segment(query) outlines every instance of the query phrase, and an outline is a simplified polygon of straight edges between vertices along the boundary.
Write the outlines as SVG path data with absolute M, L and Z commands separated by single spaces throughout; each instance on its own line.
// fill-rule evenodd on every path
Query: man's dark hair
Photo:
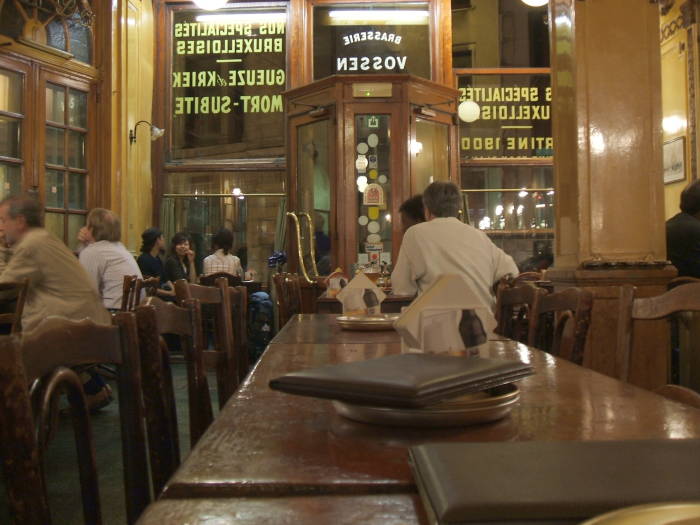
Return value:
M 700 211 L 700 180 L 695 180 L 682 191 L 680 201 L 680 210 L 691 215 L 697 215 Z
M 213 246 L 217 248 L 222 250 L 224 254 L 228 255 L 232 248 L 233 244 L 233 234 L 229 229 L 223 228 L 216 233 L 212 240 Z
M 424 214 L 423 197 L 419 193 L 418 195 L 413 196 L 402 203 L 399 208 L 399 212 L 403 212 L 416 223 L 425 222 L 426 219 Z
M 157 228 L 154 227 L 146 229 L 141 235 L 142 239 L 142 244 L 140 250 L 143 253 L 149 253 L 153 248 L 157 241 L 162 235 L 162 231 Z
M 438 217 L 458 217 L 461 206 L 461 197 L 459 188 L 454 184 L 450 182 L 445 182 L 437 181 L 432 183 L 424 190 L 423 197 L 423 203 L 433 216 Z
M 8 214 L 13 220 L 20 216 L 24 217 L 28 227 L 43 227 L 43 209 L 41 205 L 35 198 L 28 196 L 11 196 L 0 201 L 0 206 L 8 206 Z

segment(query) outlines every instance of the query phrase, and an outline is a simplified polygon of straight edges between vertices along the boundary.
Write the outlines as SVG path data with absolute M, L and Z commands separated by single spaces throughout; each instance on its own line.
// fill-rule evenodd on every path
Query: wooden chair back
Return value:
M 175 282 L 175 293 L 179 303 L 187 299 L 198 299 L 202 306 L 204 327 L 201 333 L 201 348 L 205 349 L 203 353 L 205 366 L 216 371 L 219 405 L 222 409 L 224 404 L 235 391 L 239 382 L 239 366 L 240 358 L 236 354 L 240 349 L 234 344 L 233 315 L 228 283 L 225 278 L 218 278 L 213 286 L 207 286 L 189 283 L 183 279 Z M 209 351 L 206 339 L 209 331 L 213 331 L 214 341 L 214 349 Z M 213 319 L 213 326 L 211 330 L 206 327 Z
M 101 523 L 101 514 L 93 440 L 87 405 L 81 381 L 72 367 L 97 363 L 117 365 L 119 409 L 122 443 L 127 523 L 134 523 L 150 499 L 143 413 L 141 406 L 141 377 L 135 319 L 132 313 L 120 313 L 113 317 L 114 326 L 99 325 L 87 320 L 77 322 L 58 317 L 49 317 L 33 331 L 24 334 L 21 340 L 15 336 L 0 337 L 0 389 L 3 393 L 0 403 L 0 448 L 3 452 L 4 480 L 8 491 L 10 508 L 15 524 L 50 524 L 50 518 L 42 462 L 47 437 L 52 399 L 58 390 L 67 390 L 74 423 L 83 500 L 84 523 Z M 40 424 L 36 433 L 34 420 Z
M 124 276 L 122 301 L 120 311 L 134 311 L 138 305 L 144 292 L 147 297 L 155 296 L 160 285 L 160 280 L 156 277 L 151 277 L 143 279 L 139 278 L 135 275 Z
M 539 296 L 534 306 L 530 322 L 528 344 L 569 360 L 579 365 L 583 364 L 586 341 L 591 319 L 591 313 L 593 302 L 593 294 L 588 290 L 572 287 L 559 292 Z
M 221 277 L 226 279 L 230 287 L 242 286 L 242 279 L 238 276 L 225 272 L 218 272 L 212 274 L 202 275 L 199 280 L 201 285 L 210 286 L 214 286 L 217 279 Z
M 9 333 L 13 334 L 21 332 L 21 321 L 28 288 L 28 278 L 18 282 L 8 282 L 0 283 L 0 304 L 6 307 L 6 310 L 13 310 L 10 312 L 0 313 L 0 325 L 9 325 Z
M 632 349 L 634 342 L 633 337 L 634 333 L 633 328 L 634 321 L 641 320 L 655 320 L 667 318 L 674 314 L 681 312 L 700 311 L 700 283 L 694 282 L 676 287 L 660 295 L 653 297 L 635 298 L 636 288 L 630 285 L 622 286 L 620 290 L 619 311 L 619 319 L 617 339 L 616 368 L 616 376 L 623 381 L 628 381 Z
M 248 291 L 246 286 L 242 285 L 234 287 L 229 286 L 230 301 L 232 310 L 232 323 L 234 339 L 235 354 L 238 358 L 238 375 L 239 383 L 243 381 L 249 370 L 250 366 L 248 344 Z
M 278 309 L 279 323 L 279 328 L 283 327 L 292 316 L 302 312 L 302 300 L 300 278 L 298 274 L 284 273 L 283 272 L 273 275 L 273 283 L 275 287 L 276 297 L 276 304 Z
M 537 298 L 546 293 L 543 289 L 537 287 L 528 282 L 524 282 L 517 286 L 503 285 L 498 286 L 496 312 L 497 325 L 495 332 L 508 338 L 527 343 L 529 334 L 530 320 Z
M 148 297 L 136 310 L 142 371 L 142 380 L 145 415 L 148 426 L 148 440 L 152 482 L 154 494 L 160 494 L 166 483 L 180 464 L 180 453 L 175 396 L 168 348 L 161 336 L 165 334 L 173 334 L 179 337 L 184 354 L 187 371 L 187 379 L 190 443 L 192 448 L 212 421 L 213 417 L 201 346 L 201 309 L 198 301 L 194 299 L 186 300 L 182 307 L 155 297 Z

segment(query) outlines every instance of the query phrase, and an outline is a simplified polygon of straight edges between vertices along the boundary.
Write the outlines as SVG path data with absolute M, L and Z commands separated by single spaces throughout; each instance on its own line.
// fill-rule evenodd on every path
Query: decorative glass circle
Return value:
M 358 218 L 358 223 L 362 226 L 363 226 L 367 225 L 369 221 L 368 217 L 363 215 Z
M 367 141 L 367 142 L 370 147 L 375 147 L 378 145 L 379 139 L 377 134 L 373 133 L 368 136 Z
M 357 152 L 361 155 L 365 155 L 368 152 L 369 148 L 367 144 L 367 143 L 362 142 L 357 144 L 356 148 Z
M 382 174 L 378 178 L 378 182 L 381 184 L 386 184 L 388 180 L 387 176 Z
M 375 221 L 371 221 L 367 226 L 368 231 L 371 233 L 377 233 L 380 231 L 380 227 L 379 223 Z
M 376 233 L 371 233 L 366 238 L 368 243 L 380 243 L 382 240 L 380 235 Z

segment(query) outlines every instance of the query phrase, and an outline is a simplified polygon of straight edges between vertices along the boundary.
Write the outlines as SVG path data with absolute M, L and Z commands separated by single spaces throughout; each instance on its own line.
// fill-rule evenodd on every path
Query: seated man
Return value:
M 508 274 L 518 275 L 518 269 L 512 258 L 492 243 L 485 233 L 457 219 L 461 203 L 460 192 L 455 184 L 447 182 L 434 182 L 428 186 L 423 194 L 423 200 L 427 222 L 416 224 L 406 230 L 396 265 L 391 277 L 393 292 L 398 295 L 411 295 L 425 291 L 440 276 L 446 274 L 460 274 L 470 285 L 477 299 L 486 307 L 492 310 L 495 304 L 493 285 L 502 277 Z
M 685 188 L 681 194 L 680 203 L 680 212 L 666 222 L 667 255 L 678 271 L 678 276 L 686 276 L 700 278 L 700 180 L 696 180 Z
M 85 226 L 79 230 L 78 238 L 85 246 L 80 252 L 79 258 L 80 262 L 87 272 L 93 285 L 100 294 L 104 306 L 111 311 L 118 311 L 121 307 L 123 292 L 123 284 L 125 275 L 135 275 L 140 279 L 142 275 L 136 260 L 120 241 L 121 234 L 120 225 L 120 220 L 114 212 L 103 208 L 95 208 L 88 213 Z
M 425 222 L 424 209 L 422 195 L 418 194 L 413 196 L 402 203 L 399 208 L 401 218 L 402 230 L 405 233 L 408 228 L 416 224 Z
M 99 324 L 111 324 L 111 316 L 103 306 L 96 290 L 92 285 L 88 275 L 75 256 L 62 241 L 42 227 L 42 208 L 39 202 L 29 197 L 12 196 L 0 201 L 0 229 L 13 252 L 7 265 L 0 275 L 0 282 L 15 282 L 28 278 L 28 289 L 22 316 L 22 327 L 24 331 L 33 329 L 46 317 L 56 315 L 75 320 L 89 318 Z M 91 377 L 83 386 L 88 397 L 88 406 L 94 410 L 112 401 L 111 391 L 98 375 L 90 373 Z

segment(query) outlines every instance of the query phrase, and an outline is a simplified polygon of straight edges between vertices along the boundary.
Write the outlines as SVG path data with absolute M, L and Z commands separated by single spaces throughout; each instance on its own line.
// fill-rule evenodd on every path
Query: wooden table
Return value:
M 408 306 L 415 296 L 395 295 L 389 293 L 381 304 L 381 312 L 386 313 L 400 313 L 402 307 Z M 316 312 L 320 314 L 342 314 L 342 304 L 334 297 L 327 297 L 326 291 L 316 299 Z
M 417 494 L 404 495 L 335 496 L 307 496 L 266 498 L 204 498 L 196 499 L 160 500 L 149 506 L 139 520 L 138 525 L 186 524 L 191 525 L 237 524 L 302 525 L 427 525 L 428 521 Z
M 400 352 L 400 343 L 383 341 L 386 333 L 365 332 L 361 342 L 327 343 L 284 342 L 295 337 L 290 329 L 290 334 L 281 333 L 268 348 L 259 363 L 237 393 L 227 404 L 167 485 L 164 498 L 258 497 L 282 498 L 294 495 L 357 495 L 408 494 L 416 491 L 407 461 L 407 446 L 432 441 L 580 440 L 700 438 L 700 411 L 665 399 L 657 395 L 573 364 L 512 341 L 490 341 L 482 355 L 497 358 L 517 359 L 532 363 L 538 373 L 519 382 L 522 398 L 509 417 L 495 423 L 448 429 L 415 429 L 372 425 L 353 422 L 335 414 L 331 401 L 285 394 L 269 390 L 268 381 L 287 372 L 326 364 L 368 359 Z M 319 339 L 330 330 L 321 317 L 303 316 L 296 319 L 300 326 L 296 334 L 302 334 L 304 326 L 316 328 Z

